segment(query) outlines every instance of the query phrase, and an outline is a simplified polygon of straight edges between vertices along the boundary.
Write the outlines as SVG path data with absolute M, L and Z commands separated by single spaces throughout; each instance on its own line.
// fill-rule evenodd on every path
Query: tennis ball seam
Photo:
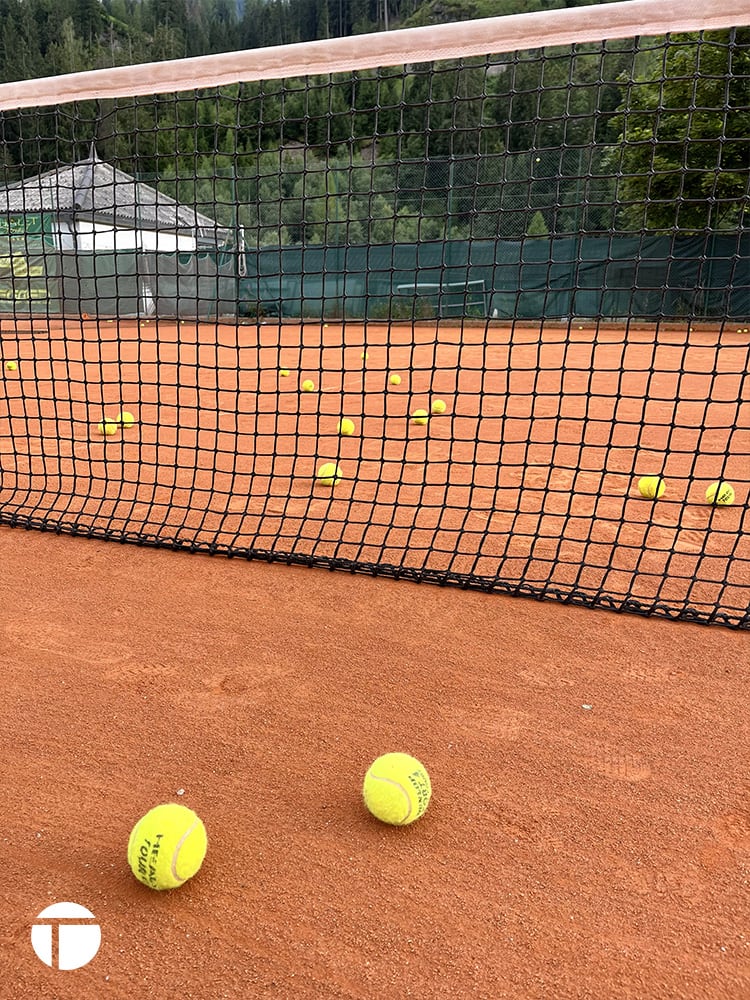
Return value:
M 397 825 L 407 825 L 412 812 L 412 803 L 407 789 L 399 782 L 391 778 L 370 773 L 369 777 L 376 781 L 388 784 L 399 791 L 403 796 L 406 802 L 407 810 L 405 816 L 399 820 Z
M 177 868 L 180 853 L 185 842 L 198 826 L 198 820 L 196 820 L 191 826 L 182 836 L 175 846 L 170 866 L 173 878 L 180 883 L 184 883 L 190 876 L 182 877 L 178 874 Z

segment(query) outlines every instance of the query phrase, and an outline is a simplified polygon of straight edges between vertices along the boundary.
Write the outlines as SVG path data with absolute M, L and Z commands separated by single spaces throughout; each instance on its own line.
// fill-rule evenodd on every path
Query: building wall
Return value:
M 193 237 L 162 231 L 128 228 L 80 219 L 57 219 L 53 225 L 53 234 L 56 248 L 64 251 L 101 252 L 140 250 L 168 253 L 178 251 L 190 252 L 197 250 L 197 241 Z

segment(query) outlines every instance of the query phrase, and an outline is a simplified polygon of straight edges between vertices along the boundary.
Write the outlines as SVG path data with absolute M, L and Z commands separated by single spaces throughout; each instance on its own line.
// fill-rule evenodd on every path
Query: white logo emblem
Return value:
M 37 919 L 31 930 L 31 944 L 38 958 L 48 966 L 62 970 L 71 970 L 83 967 L 95 957 L 101 944 L 101 928 L 95 921 L 94 914 L 81 905 L 71 902 L 61 902 L 49 906 L 39 913 Z

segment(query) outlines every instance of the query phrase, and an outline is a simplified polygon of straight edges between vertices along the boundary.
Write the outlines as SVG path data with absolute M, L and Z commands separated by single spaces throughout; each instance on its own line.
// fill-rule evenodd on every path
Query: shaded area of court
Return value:
M 750 590 L 750 537 L 747 502 L 750 471 L 750 338 L 740 329 L 564 327 L 309 324 L 230 325 L 70 320 L 2 327 L 2 355 L 18 361 L 18 371 L 5 373 L 0 392 L 0 516 L 5 522 L 167 545 L 333 566 L 733 624 L 746 624 Z M 737 503 L 714 508 L 704 500 L 708 483 L 722 479 L 735 485 Z M 668 492 L 656 504 L 638 496 L 639 475 L 665 475 Z M 105 439 L 96 426 L 122 409 L 133 411 L 138 423 Z M 340 463 L 345 480 L 333 490 L 315 483 L 316 469 L 327 460 Z M 444 398 L 448 411 L 419 428 L 409 414 Z M 335 429 L 342 414 L 355 421 L 355 435 L 340 438 Z M 307 377 L 315 383 L 315 393 L 299 391 Z M 390 373 L 402 375 L 401 386 L 389 385 Z

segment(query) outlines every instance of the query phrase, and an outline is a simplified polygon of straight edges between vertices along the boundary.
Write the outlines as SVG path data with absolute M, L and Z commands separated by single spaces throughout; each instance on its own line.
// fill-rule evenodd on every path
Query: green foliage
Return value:
M 746 207 L 750 145 L 750 28 L 736 30 L 736 45 L 731 45 L 729 31 L 706 33 L 700 46 L 698 34 L 672 35 L 673 44 L 668 48 L 664 65 L 655 52 L 645 55 L 635 85 L 628 90 L 628 101 L 619 106 L 613 120 L 620 144 L 612 152 L 608 164 L 623 175 L 617 194 L 624 205 L 622 219 L 627 228 L 655 230 L 733 229 L 741 224 Z M 721 112 L 727 96 L 730 111 Z
M 549 234 L 549 230 L 546 223 L 543 215 L 540 211 L 536 211 L 532 218 L 527 231 L 527 236 L 545 236 Z
M 393 67 L 301 80 L 251 82 L 200 93 L 89 102 L 69 107 L 0 113 L 5 182 L 85 156 L 93 140 L 100 155 L 227 226 L 244 225 L 249 245 L 322 242 L 332 246 L 466 238 L 517 239 L 526 235 L 610 231 L 615 228 L 658 230 L 738 227 L 746 203 L 750 128 L 750 29 L 742 28 L 731 45 L 730 33 L 676 36 L 665 50 L 660 40 L 620 41 L 500 55 L 487 70 L 483 59 Z M 0 66 L 6 79 L 72 72 L 90 68 L 377 29 L 383 23 L 383 0 L 247 0 L 241 17 L 233 0 L 0 0 Z M 583 0 L 388 0 L 389 26 L 583 4 Z

